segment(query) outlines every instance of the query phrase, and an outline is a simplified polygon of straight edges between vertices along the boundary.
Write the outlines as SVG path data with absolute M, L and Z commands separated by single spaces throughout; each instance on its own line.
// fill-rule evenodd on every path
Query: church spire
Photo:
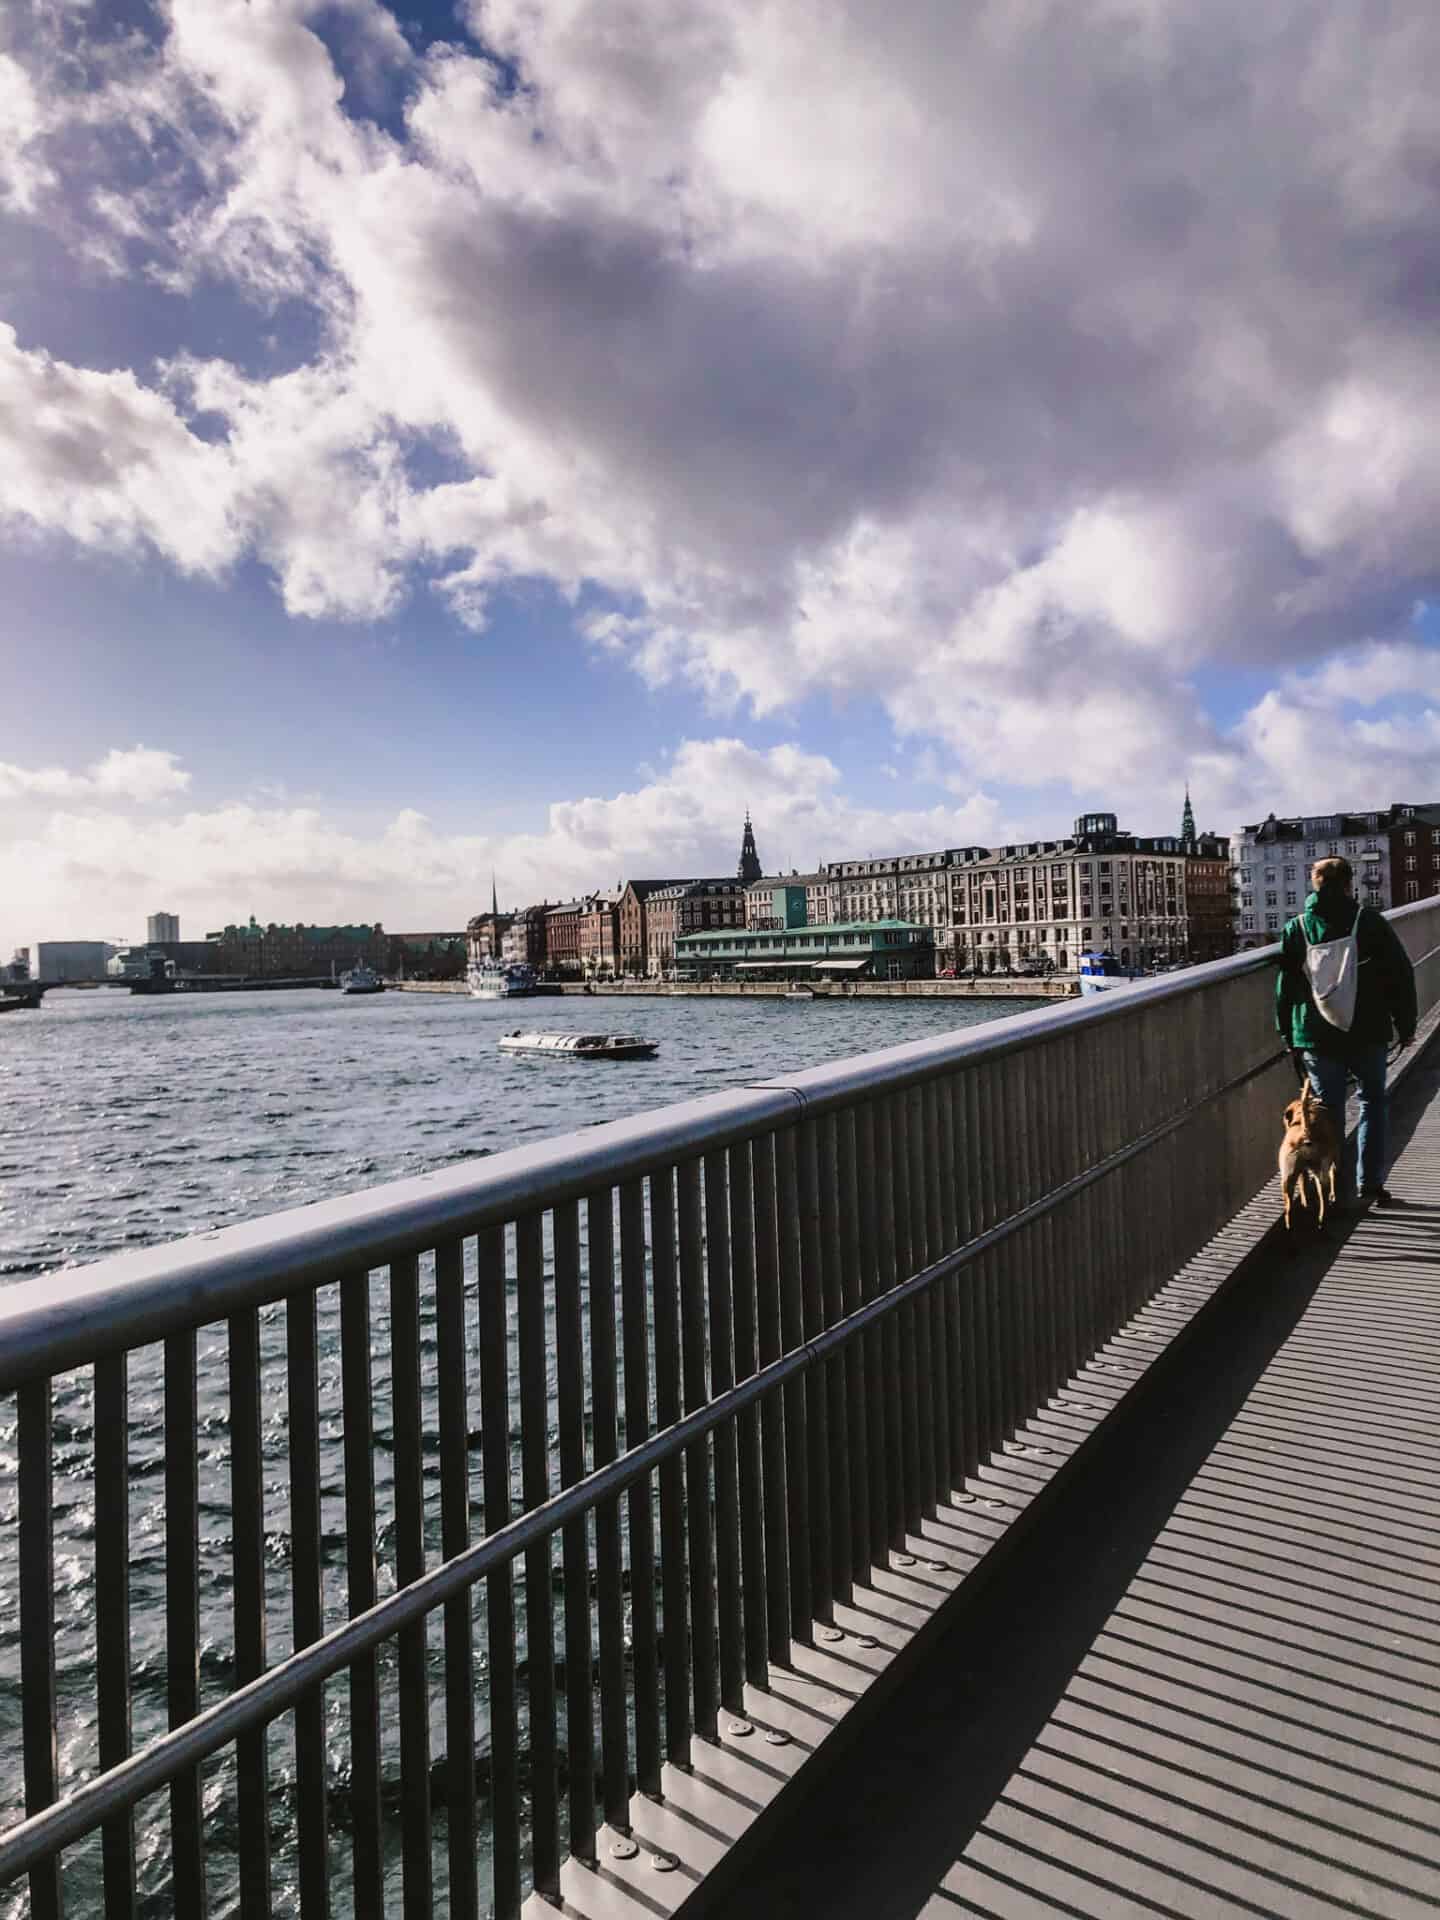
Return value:
M 1192 848 L 1197 838 L 1194 816 L 1187 782 L 1185 790 L 1185 797 L 1181 828 L 1181 842 L 1187 848 Z
M 740 857 L 736 876 L 742 883 L 747 885 L 759 880 L 762 875 L 762 868 L 756 847 L 750 816 L 747 809 L 745 816 Z
M 498 896 L 494 871 L 492 869 L 492 917 L 497 923 L 499 918 L 498 905 Z

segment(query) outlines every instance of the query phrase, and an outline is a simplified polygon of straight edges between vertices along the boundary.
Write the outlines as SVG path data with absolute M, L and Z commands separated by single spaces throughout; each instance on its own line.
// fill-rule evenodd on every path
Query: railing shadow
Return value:
M 858 1740 L 824 1773 L 771 1845 L 753 1861 L 742 1893 L 695 1908 L 720 1920 L 797 1920 L 817 1914 L 907 1920 L 929 1903 L 984 1914 L 984 1878 L 994 1877 L 998 1914 L 1011 1912 L 1016 1891 L 1026 1912 L 1102 1914 L 1105 1898 L 1134 1899 L 1096 1868 L 1103 1834 L 1123 1853 L 1152 1820 L 1119 1776 L 1101 1792 L 1107 1812 L 1053 1780 L 1046 1803 L 1026 1803 L 1000 1836 L 990 1824 L 1061 1705 L 1112 1620 L 1124 1640 L 1133 1610 L 1148 1614 L 1142 1568 L 1180 1503 L 1245 1409 L 1248 1398 L 1300 1326 L 1319 1286 L 1340 1259 L 1367 1260 L 1351 1243 L 1362 1216 L 1348 1215 L 1328 1237 L 1306 1235 L 1289 1250 L 1272 1238 L 1243 1282 L 1205 1311 L 1178 1352 L 1162 1357 L 1039 1526 L 1019 1542 L 995 1579 L 961 1609 L 927 1661 L 901 1684 Z M 1278 1673 L 1272 1693 L 1261 1669 L 1246 1680 L 1262 1703 L 1251 1742 L 1282 1798 L 1315 1771 L 1315 1724 L 1372 1718 L 1388 1819 L 1421 1835 L 1435 1829 L 1409 1785 L 1434 1769 L 1382 1706 L 1364 1707 L 1374 1670 L 1335 1676 L 1321 1656 L 1296 1690 Z M 1144 1725 L 1150 1676 L 1173 1678 L 1166 1699 L 1185 1689 L 1191 1659 L 1224 1771 L 1226 1675 L 1235 1680 L 1227 1640 L 1248 1632 L 1240 1593 L 1228 1590 L 1164 1625 L 1146 1625 L 1135 1644 L 1136 1720 Z M 1154 1871 L 1145 1910 L 1168 1914 L 1180 1886 L 1186 1912 L 1199 1884 L 1182 1863 L 1208 1854 L 1250 1889 L 1218 1895 L 1215 1910 L 1291 1915 L 1297 1890 L 1242 1821 L 1231 1816 L 1197 1842 L 1193 1825 L 1177 1849 L 1161 1831 L 1127 1873 Z M 1398 1092 L 1392 1118 L 1394 1153 L 1403 1153 L 1440 1086 L 1440 1069 L 1425 1061 Z M 1383 1216 L 1397 1263 L 1433 1262 L 1433 1208 L 1428 1202 Z M 1310 1480 L 1279 1455 L 1292 1477 L 1256 1481 L 1252 1504 L 1308 1497 Z M 1264 1567 L 1249 1577 L 1268 1635 L 1284 1640 L 1283 1613 Z M 1376 1884 L 1406 1885 L 1404 1847 L 1377 1848 Z M 946 1881 L 963 1854 L 979 1876 L 960 1897 Z M 1385 1769 L 1383 1723 L 1397 1762 Z M 1324 1777 L 1346 1778 L 1325 1756 Z

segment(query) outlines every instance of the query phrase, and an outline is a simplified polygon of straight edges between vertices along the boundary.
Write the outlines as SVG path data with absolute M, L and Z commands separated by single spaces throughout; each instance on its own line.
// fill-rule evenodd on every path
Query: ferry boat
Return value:
M 384 991 L 384 982 L 379 973 L 362 962 L 339 976 L 340 989 L 344 994 L 357 995 L 377 994 Z
M 537 983 L 533 969 L 526 963 L 500 961 L 491 956 L 471 964 L 467 971 L 466 980 L 470 996 L 479 999 L 499 999 L 515 997 L 529 997 L 537 992 Z
M 526 1054 L 549 1058 L 599 1060 L 631 1060 L 651 1058 L 656 1054 L 658 1043 L 631 1035 L 545 1031 L 513 1030 L 497 1042 L 500 1049 L 509 1053 Z
M 1124 968 L 1113 953 L 1107 950 L 1103 952 L 1086 952 L 1079 959 L 1079 988 L 1082 996 L 1129 988 L 1145 977 L 1142 972 Z

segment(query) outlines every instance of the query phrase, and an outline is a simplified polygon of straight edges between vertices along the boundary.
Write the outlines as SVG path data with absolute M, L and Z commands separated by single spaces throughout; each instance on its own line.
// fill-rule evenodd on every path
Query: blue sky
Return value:
M 1440 46 L 1433 10 L 1275 7 L 1262 24 L 1237 0 L 975 14 L 909 1 L 777 13 L 748 0 L 417 4 L 356 0 L 18 0 L 0 34 L 0 942 L 139 930 L 146 911 L 177 906 L 190 929 L 240 915 L 460 923 L 487 893 L 492 866 L 514 901 L 640 873 L 727 870 L 747 804 L 774 865 L 1059 831 L 1082 809 L 1109 804 L 1140 831 L 1173 826 L 1187 778 L 1203 821 L 1222 830 L 1274 808 L 1435 797 L 1436 372 L 1433 211 L 1414 187 L 1438 138 L 1419 77 Z

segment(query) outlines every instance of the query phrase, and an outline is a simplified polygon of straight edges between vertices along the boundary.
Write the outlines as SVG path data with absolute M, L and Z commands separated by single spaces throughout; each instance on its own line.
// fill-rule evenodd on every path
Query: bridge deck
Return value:
M 724 1920 L 912 1920 L 1171 1917 L 1423 1916 L 1440 1903 L 1440 1069 L 1425 1061 L 1396 1102 L 1395 1209 L 1349 1220 L 1333 1240 L 1260 1264 L 1213 1309 L 1181 1351 L 1161 1361 L 1044 1519 L 746 1874 Z

